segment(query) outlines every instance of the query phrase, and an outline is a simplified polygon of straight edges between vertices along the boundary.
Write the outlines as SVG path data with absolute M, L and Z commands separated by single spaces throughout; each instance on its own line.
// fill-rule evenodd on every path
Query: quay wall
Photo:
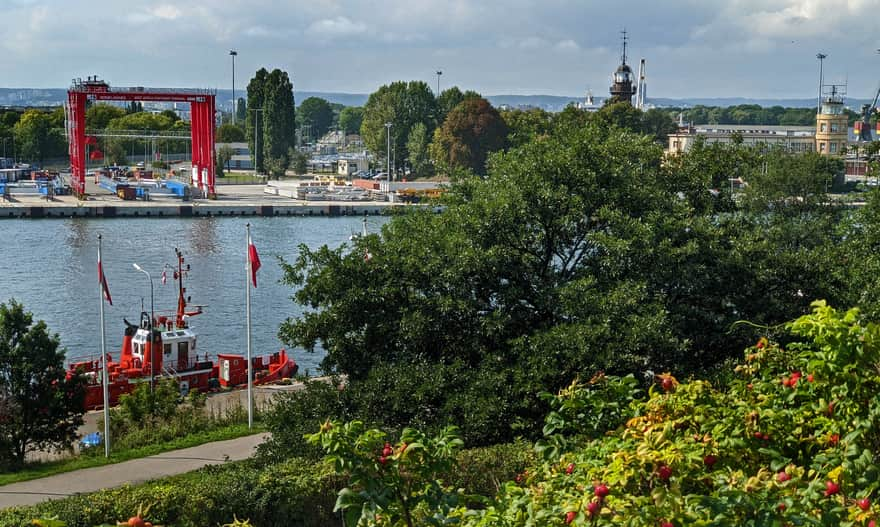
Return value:
M 108 204 L 92 205 L 45 204 L 47 205 L 25 204 L 0 207 L 0 220 L 7 218 L 63 218 L 80 217 L 103 218 L 132 217 L 200 217 L 223 216 L 325 216 L 378 215 L 394 204 L 381 202 L 341 203 L 324 203 L 286 204 L 195 204 L 115 205 Z

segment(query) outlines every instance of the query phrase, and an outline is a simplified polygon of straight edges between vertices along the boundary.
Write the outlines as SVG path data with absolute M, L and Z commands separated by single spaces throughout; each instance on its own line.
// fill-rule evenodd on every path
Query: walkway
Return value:
M 0 508 L 28 505 L 51 499 L 58 499 L 75 494 L 92 492 L 106 488 L 118 487 L 127 483 L 134 484 L 154 479 L 189 472 L 210 465 L 245 459 L 254 454 L 255 448 L 267 438 L 269 434 L 263 433 L 230 440 L 209 443 L 194 447 L 167 452 L 153 456 L 100 467 L 79 470 L 24 482 L 0 486 Z

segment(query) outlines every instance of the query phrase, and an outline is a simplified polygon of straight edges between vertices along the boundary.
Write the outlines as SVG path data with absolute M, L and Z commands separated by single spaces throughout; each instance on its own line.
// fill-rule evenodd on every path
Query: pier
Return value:
M 302 200 L 265 191 L 267 185 L 218 185 L 215 199 L 193 199 L 187 202 L 175 197 L 154 195 L 148 200 L 124 200 L 95 186 L 85 199 L 79 199 L 73 195 L 47 196 L 36 194 L 13 195 L 6 199 L 0 198 L 0 219 L 13 218 L 67 218 L 76 217 L 99 218 L 140 217 L 201 217 L 224 216 L 328 216 L 379 215 L 394 207 L 408 205 L 386 201 L 324 201 Z

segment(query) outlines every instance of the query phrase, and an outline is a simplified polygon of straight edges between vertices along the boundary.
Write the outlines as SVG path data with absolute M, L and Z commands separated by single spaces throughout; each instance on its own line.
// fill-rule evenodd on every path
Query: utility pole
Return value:
M 391 157 L 390 134 L 391 128 L 394 124 L 390 122 L 385 122 L 387 140 L 386 163 L 386 179 L 388 183 L 388 189 L 390 192 L 391 172 Z
M 230 50 L 229 54 L 232 58 L 232 124 L 235 125 L 236 115 L 236 108 L 235 85 L 235 58 L 238 53 L 234 50 Z
M 819 82 L 817 102 L 817 115 L 821 113 L 821 104 L 823 81 L 823 62 L 827 55 L 819 52 L 816 56 L 820 63 L 819 78 Z

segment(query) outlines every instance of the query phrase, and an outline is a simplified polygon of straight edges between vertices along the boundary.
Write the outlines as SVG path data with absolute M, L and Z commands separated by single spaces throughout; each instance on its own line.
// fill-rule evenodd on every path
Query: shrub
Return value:
M 249 518 L 251 523 L 260 527 L 287 526 L 316 527 L 339 523 L 338 518 L 332 511 L 336 494 L 342 486 L 342 481 L 332 474 L 332 469 L 325 464 L 308 462 L 302 459 L 292 459 L 284 463 L 265 467 L 250 461 L 209 467 L 187 474 L 164 479 L 134 487 L 129 486 L 42 503 L 35 506 L 8 509 L 0 512 L 0 526 L 29 525 L 32 518 L 56 516 L 66 522 L 69 527 L 88 527 L 129 518 L 141 507 L 150 506 L 144 518 L 156 524 L 184 527 L 203 527 L 228 523 L 235 517 Z

